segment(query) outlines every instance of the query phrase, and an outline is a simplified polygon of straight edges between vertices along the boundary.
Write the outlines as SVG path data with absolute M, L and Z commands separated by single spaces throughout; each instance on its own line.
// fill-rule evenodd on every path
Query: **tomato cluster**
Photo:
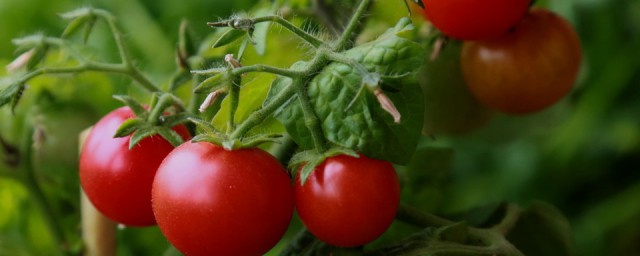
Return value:
M 444 34 L 455 39 L 465 40 L 462 50 L 460 64 L 465 83 L 477 100 L 489 107 L 508 114 L 526 114 L 542 110 L 554 104 L 570 92 L 576 80 L 581 60 L 580 40 L 572 26 L 564 19 L 551 11 L 543 9 L 529 9 L 530 0 L 494 0 L 488 1 L 454 0 L 423 0 L 425 17 Z
M 130 137 L 112 138 L 119 126 L 134 115 L 128 106 L 112 111 L 95 124 L 82 149 L 80 161 L 80 179 L 82 187 L 93 204 L 108 218 L 128 226 L 144 226 L 157 224 L 165 236 L 177 249 L 188 255 L 262 255 L 271 249 L 281 238 L 287 229 L 296 205 L 300 217 L 310 231 L 321 240 L 334 246 L 349 247 L 363 245 L 375 239 L 383 233 L 394 219 L 399 203 L 399 185 L 395 170 L 390 163 L 361 156 L 357 158 L 343 155 L 330 157 L 315 169 L 304 185 L 297 179 L 295 186 L 284 168 L 277 159 L 261 149 L 251 148 L 228 150 L 208 142 L 186 142 L 175 148 L 163 138 L 156 135 L 145 139 L 131 149 L 128 148 Z M 184 126 L 175 126 L 175 130 L 186 140 L 192 138 Z
M 79 175 L 82 188 L 96 208 L 106 216 L 115 221 L 128 226 L 148 226 L 156 223 L 151 206 L 151 186 L 159 165 L 162 161 L 174 148 L 170 143 L 158 136 L 154 136 L 144 139 L 137 145 L 129 151 L 129 143 L 131 136 L 120 138 L 112 138 L 123 122 L 136 115 L 127 107 L 122 107 L 107 114 L 95 124 L 85 141 L 80 154 Z M 173 129 L 186 140 L 191 138 L 185 126 L 178 126 Z

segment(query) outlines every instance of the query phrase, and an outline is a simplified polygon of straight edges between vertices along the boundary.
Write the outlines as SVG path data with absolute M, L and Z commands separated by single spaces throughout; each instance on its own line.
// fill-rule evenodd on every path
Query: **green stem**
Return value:
M 270 73 L 273 74 L 292 78 L 304 75 L 304 73 L 299 71 L 287 69 L 279 68 L 271 66 L 260 64 L 245 66 L 234 68 L 231 74 L 234 75 L 242 75 L 247 73 L 256 72 Z M 213 69 L 201 70 L 195 70 L 191 71 L 192 74 L 197 75 L 213 75 L 218 74 L 223 72 L 227 72 L 227 68 L 211 68 Z
M 37 180 L 32 162 L 33 142 L 33 128 L 29 128 L 25 134 L 25 138 L 23 142 L 23 156 L 22 160 L 24 164 L 22 168 L 25 174 L 21 180 L 26 187 L 41 210 L 44 219 L 52 234 L 58 248 L 63 255 L 70 255 L 68 248 L 69 244 L 66 240 L 62 226 L 59 225 L 59 221 L 53 209 L 49 203 L 40 185 Z
M 158 100 L 158 101 L 151 111 L 147 120 L 150 124 L 156 125 L 160 122 L 159 117 L 164 114 L 165 109 L 173 105 L 177 106 L 179 111 L 185 110 L 180 101 L 176 97 L 171 94 L 167 93 L 163 93 Z
M 102 17 L 107 23 L 114 37 L 115 42 L 117 46 L 121 60 L 125 66 L 130 67 L 132 66 L 132 59 L 127 48 L 122 34 L 117 26 L 115 17 L 110 13 L 103 10 L 97 9 L 92 11 L 98 16 Z
M 240 76 L 235 76 L 229 84 L 228 82 L 228 97 L 230 97 L 229 119 L 228 122 L 228 132 L 234 131 L 236 125 L 235 120 L 235 116 L 239 105 L 240 97 L 240 85 L 242 80 Z
M 493 230 L 500 233 L 501 234 L 506 235 L 515 225 L 519 219 L 520 215 L 523 211 L 516 205 L 511 203 L 506 205 L 505 215 L 502 219 L 501 222 L 490 228 Z
M 231 133 L 230 138 L 234 139 L 241 137 L 254 127 L 260 124 L 272 114 L 289 100 L 296 92 L 295 87 L 293 86 L 288 86 L 283 90 L 277 94 L 277 95 L 270 103 L 263 107 L 259 110 L 254 112 L 241 124 Z
M 334 49 L 336 52 L 340 52 L 348 48 L 352 45 L 352 41 L 353 35 L 357 29 L 365 12 L 366 12 L 373 0 L 362 0 L 348 24 L 343 33 L 335 45 Z
M 162 91 L 140 73 L 136 68 L 128 68 L 122 64 L 113 64 L 103 63 L 89 62 L 73 67 L 65 67 L 61 68 L 47 67 L 40 68 L 24 75 L 18 80 L 23 83 L 24 83 L 38 76 L 46 74 L 72 74 L 93 71 L 112 73 L 124 74 L 129 76 L 140 84 L 144 88 L 151 92 L 158 92 Z
M 135 80 L 146 89 L 152 92 L 160 92 L 161 90 L 155 85 L 138 70 L 133 64 L 133 59 L 124 41 L 125 41 L 122 32 L 118 28 L 116 23 L 116 19 L 113 15 L 108 12 L 103 10 L 98 9 L 93 11 L 97 15 L 105 19 L 109 27 L 112 32 L 114 39 L 118 49 L 121 60 L 125 68 L 122 73 L 127 74 Z
M 270 16 L 266 16 L 260 17 L 253 19 L 253 23 L 268 22 L 274 22 L 279 24 L 285 28 L 292 32 L 311 45 L 316 48 L 322 48 L 325 44 L 323 41 L 317 38 L 303 30 L 299 28 L 290 22 L 277 15 L 272 15 Z
M 438 253 L 456 255 L 493 255 L 516 256 L 525 256 L 521 252 L 510 243 L 506 239 L 502 234 L 491 229 L 482 229 L 470 227 L 468 229 L 469 241 L 478 241 L 480 246 L 464 245 L 459 244 L 449 245 L 443 245 L 433 248 L 426 247 L 423 251 L 412 251 L 412 253 L 423 254 L 433 254 Z M 455 224 L 455 222 L 433 215 L 425 213 L 406 205 L 400 205 L 396 219 L 409 224 L 424 228 L 431 227 L 440 227 Z
M 455 224 L 455 222 L 438 216 L 422 212 L 417 209 L 407 205 L 401 204 L 396 215 L 396 219 L 406 223 L 417 225 L 423 227 L 441 227 L 449 225 Z
M 311 134 L 313 139 L 316 150 L 320 153 L 326 152 L 327 148 L 326 143 L 324 137 L 324 133 L 322 129 L 321 124 L 309 99 L 304 81 L 301 79 L 295 79 L 292 84 L 296 89 L 297 94 L 299 102 L 300 102 L 305 120 L 305 123 Z

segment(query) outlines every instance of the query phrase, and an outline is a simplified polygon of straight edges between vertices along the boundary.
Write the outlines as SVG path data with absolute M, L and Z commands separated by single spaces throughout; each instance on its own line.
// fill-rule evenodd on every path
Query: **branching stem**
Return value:
M 277 23 L 295 34 L 302 39 L 307 42 L 311 45 L 316 48 L 320 48 L 326 45 L 322 40 L 317 38 L 305 31 L 299 28 L 292 23 L 288 21 L 280 16 L 276 15 L 272 15 L 270 16 L 266 16 L 260 17 L 253 19 L 253 23 L 268 22 L 273 22 Z
M 372 3 L 372 0 L 362 0 L 357 8 L 355 12 L 345 29 L 343 33 L 335 45 L 334 49 L 336 52 L 340 52 L 352 45 L 351 41 L 354 33 L 357 29 L 362 18 L 369 7 Z
M 307 94 L 307 90 L 303 79 L 294 79 L 292 86 L 296 87 L 297 96 L 302 108 L 303 113 L 306 125 L 310 132 L 312 136 L 315 148 L 319 153 L 324 153 L 327 149 L 325 140 L 324 135 L 320 121 Z

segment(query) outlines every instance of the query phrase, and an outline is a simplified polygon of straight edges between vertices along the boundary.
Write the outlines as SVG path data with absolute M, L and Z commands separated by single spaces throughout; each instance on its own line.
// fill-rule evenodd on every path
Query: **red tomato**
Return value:
M 119 138 L 112 138 L 120 125 L 126 120 L 135 116 L 128 107 L 121 107 L 107 114 L 95 124 L 83 145 L 80 157 L 79 175 L 82 188 L 96 208 L 107 217 L 117 222 L 130 226 L 147 226 L 156 224 L 151 205 L 151 186 L 157 169 L 164 158 L 175 147 L 158 135 L 146 138 L 129 151 L 129 144 L 130 136 Z M 185 126 L 178 126 L 173 129 L 186 140 L 191 138 Z
M 478 100 L 486 105 L 506 113 L 517 114 L 524 114 L 541 110 L 553 104 L 569 93 L 575 82 L 581 61 L 581 51 L 579 37 L 570 24 L 561 17 L 547 10 L 539 9 L 533 9 L 524 18 L 513 30 L 501 37 L 494 39 L 464 43 L 461 62 L 464 77 L 467 85 Z
M 485 1 L 475 0 L 422 0 L 424 7 L 424 12 L 429 21 L 444 34 L 457 39 L 464 40 L 471 40 L 484 39 L 499 36 L 504 33 L 520 21 L 525 14 L 530 4 L 530 0 L 489 0 Z
M 294 192 L 297 212 L 308 230 L 319 239 L 331 245 L 342 247 L 351 247 L 363 245 L 374 240 L 382 234 L 393 221 L 399 205 L 400 193 L 397 175 L 393 167 L 390 163 L 361 156 L 357 158 L 344 155 L 340 155 L 327 159 L 313 171 L 303 187 L 299 179 L 296 183 Z
M 230 151 L 209 143 L 193 143 L 189 142 L 178 147 L 168 155 L 159 168 L 153 186 L 152 195 L 153 207 L 159 227 L 168 240 L 179 250 L 187 255 L 262 255 L 273 247 L 281 238 L 287 229 L 293 213 L 293 188 L 287 172 L 274 157 L 257 148 L 242 149 Z

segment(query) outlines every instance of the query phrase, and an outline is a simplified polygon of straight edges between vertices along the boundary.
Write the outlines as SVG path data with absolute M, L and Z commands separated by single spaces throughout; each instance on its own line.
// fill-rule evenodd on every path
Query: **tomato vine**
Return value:
M 374 0 L 361 0 L 336 38 L 330 41 L 320 38 L 281 16 L 272 14 L 249 17 L 236 16 L 206 24 L 219 31 L 212 47 L 225 50 L 224 55 L 206 56 L 196 50 L 198 43 L 189 35 L 187 22 L 180 24 L 176 61 L 177 70 L 165 90 L 149 79 L 136 65 L 113 15 L 102 9 L 83 8 L 61 15 L 70 23 L 61 37 L 35 35 L 13 40 L 22 53 L 11 65 L 11 83 L 0 91 L 0 105 L 17 106 L 24 93 L 29 93 L 26 83 L 38 76 L 98 72 L 126 75 L 150 96 L 148 104 L 128 95 L 115 95 L 126 107 L 115 111 L 127 111 L 117 121 L 118 129 L 102 130 L 101 123 L 97 123 L 80 160 L 82 186 L 92 201 L 110 218 L 128 225 L 148 225 L 157 220 L 166 237 L 182 251 L 204 254 L 231 253 L 242 248 L 245 254 L 260 254 L 270 249 L 285 232 L 293 210 L 293 193 L 302 220 L 308 227 L 283 250 L 283 255 L 295 255 L 307 249 L 318 254 L 329 251 L 344 251 L 372 255 L 456 254 L 465 255 L 525 255 L 504 237 L 518 220 L 520 209 L 512 205 L 506 206 L 503 221 L 488 228 L 480 228 L 419 212 L 411 207 L 399 204 L 399 184 L 393 164 L 406 165 L 412 160 L 422 133 L 424 118 L 424 98 L 417 76 L 425 60 L 425 46 L 416 40 L 417 30 L 411 19 L 405 17 L 369 42 L 355 43 Z M 310 52 L 309 57 L 284 68 L 262 64 L 244 65 L 243 57 L 248 46 L 255 43 L 260 24 L 276 24 L 294 34 Z M 105 178 L 101 171 L 120 174 L 128 172 L 136 179 L 144 171 L 148 178 L 143 182 L 144 208 L 154 207 L 143 222 L 124 220 L 111 216 L 99 202 L 99 196 L 115 186 L 96 188 Z M 82 36 L 85 43 L 97 21 L 106 22 L 118 50 L 119 63 L 97 61 L 84 56 L 83 47 L 69 38 L 84 29 Z M 132 154 L 143 147 L 146 140 L 164 145 L 161 154 L 133 159 L 113 172 L 115 159 L 98 166 L 84 152 L 97 152 L 116 140 L 112 136 L 126 141 L 127 148 L 116 150 Z M 375 239 L 390 226 L 394 218 L 422 229 L 417 233 L 394 245 L 369 250 L 361 247 Z M 261 104 L 242 110 L 246 98 L 242 91 L 251 83 L 247 77 L 254 73 L 267 74 L 273 80 Z M 198 244 L 206 227 L 220 228 L 228 225 L 240 231 L 227 243 L 219 243 L 211 248 Z M 279 210 L 270 217 L 277 220 L 277 226 L 255 223 L 252 230 L 269 237 L 252 236 L 246 243 L 261 243 L 255 247 L 243 245 L 240 240 L 249 229 L 243 219 L 256 221 L 256 212 L 264 212 L 275 204 Z M 34 178 L 28 175 L 23 180 L 43 207 L 59 245 L 68 245 Z M 15 158 L 3 159 L 5 163 L 23 168 L 31 173 L 31 141 L 26 141 Z M 295 191 L 279 162 L 257 146 L 272 142 L 282 142 L 279 160 L 289 168 L 295 180 Z M 54 48 L 69 52 L 71 66 L 47 65 L 46 56 Z M 354 228 L 356 236 L 339 229 L 353 212 L 360 214 L 359 225 Z M 194 83 L 187 105 L 177 91 L 188 81 Z M 274 132 L 259 131 L 268 120 L 277 120 L 283 129 Z M 324 184 L 325 175 L 337 179 L 344 174 L 347 180 L 341 187 Z M 319 202 L 322 197 L 330 198 L 337 191 L 342 195 L 349 194 L 349 200 Z M 118 187 L 121 198 L 107 202 L 112 206 L 128 196 L 127 187 Z M 188 125 L 193 139 L 174 128 Z M 331 210 L 332 205 L 354 206 L 350 211 Z M 9 153 L 15 149 L 0 137 L 3 150 Z M 350 194 L 347 183 L 365 183 Z M 324 210 L 325 215 L 334 214 L 329 226 L 319 213 Z M 202 223 L 219 217 L 226 220 L 209 226 Z M 337 159 L 346 163 L 332 169 L 327 166 Z M 183 197 L 198 197 L 191 201 L 172 194 L 179 189 Z M 173 222 L 177 218 L 189 223 L 188 227 Z M 424 7 L 429 7 L 428 1 L 413 1 Z M 137 204 L 124 208 L 141 212 Z M 333 177 L 323 171 L 330 169 L 337 173 Z M 502 32 L 515 22 L 509 19 Z M 203 190 L 212 197 L 199 197 Z M 374 196 L 363 192 L 383 191 Z M 379 170 L 381 174 L 377 179 L 371 174 Z M 522 0 L 522 10 L 530 3 Z M 216 200 L 215 196 L 224 196 L 227 200 Z M 235 188 L 246 194 L 231 193 Z M 330 195 L 312 194 L 316 190 Z M 368 230 L 375 221 L 375 231 Z M 230 208 L 234 214 L 223 213 Z M 443 46 L 445 40 L 435 40 Z M 222 59 L 222 64 L 212 64 Z

